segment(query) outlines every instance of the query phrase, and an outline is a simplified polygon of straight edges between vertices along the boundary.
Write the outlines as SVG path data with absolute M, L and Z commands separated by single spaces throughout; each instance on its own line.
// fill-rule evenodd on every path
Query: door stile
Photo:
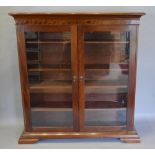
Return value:
M 71 35 L 72 33 L 71 42 L 71 59 L 72 73 L 73 95 L 72 94 L 73 102 L 73 125 L 74 131 L 79 131 L 79 107 L 78 102 L 79 104 L 78 97 L 78 59 L 77 42 L 78 33 L 77 30 L 77 25 L 75 24 L 71 26 Z
M 16 26 L 17 39 L 18 49 L 19 68 L 20 74 L 21 91 L 22 95 L 22 103 L 23 109 L 24 125 L 25 131 L 31 131 L 31 127 L 30 110 L 30 95 L 28 79 L 27 67 L 26 58 L 25 45 L 24 32 L 24 28 L 21 26 Z
M 83 44 L 84 38 L 84 34 L 81 27 L 78 27 L 78 39 L 79 37 L 78 44 L 78 50 L 79 56 L 78 54 L 79 62 L 79 119 L 80 131 L 83 131 L 84 125 L 84 42 Z

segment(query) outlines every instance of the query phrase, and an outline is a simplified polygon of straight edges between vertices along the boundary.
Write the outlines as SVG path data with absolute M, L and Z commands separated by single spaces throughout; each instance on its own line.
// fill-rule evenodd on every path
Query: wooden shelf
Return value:
M 89 69 L 85 69 L 85 71 L 128 71 L 128 69 L 114 68 L 107 69 L 103 68 L 87 68 Z
M 85 108 L 88 109 L 108 109 L 121 108 L 125 108 L 127 104 L 125 103 L 120 103 L 118 100 L 117 102 L 112 100 L 111 98 L 111 101 L 97 101 L 97 99 L 96 97 L 96 101 L 87 101 L 85 97 Z M 32 108 L 51 108 L 60 110 L 63 109 L 67 109 L 72 108 L 72 101 L 67 101 L 69 102 L 65 101 L 52 101 L 48 102 L 42 99 L 40 102 L 39 100 L 36 102 L 31 104 Z
M 85 121 L 85 128 L 93 127 L 94 128 L 99 128 L 105 126 L 119 126 L 126 127 L 126 122 L 124 121 L 125 122 L 113 121 Z
M 84 43 L 89 44 L 126 44 L 130 42 L 128 41 L 84 41 Z M 31 44 L 67 44 L 72 42 L 69 41 L 26 41 L 26 43 Z
M 85 90 L 85 94 L 93 93 L 95 91 L 97 93 L 98 93 L 102 94 L 103 92 L 103 94 L 106 93 L 112 92 L 113 93 L 118 93 L 127 92 L 127 90 L 128 86 L 126 85 L 86 85 Z
M 27 64 L 39 64 L 40 61 L 38 60 L 29 60 L 28 59 Z
M 108 69 L 112 67 L 115 69 L 118 69 L 118 65 L 123 66 L 127 68 L 128 68 L 129 65 L 128 62 L 125 62 L 121 63 L 123 62 L 118 63 L 114 63 L 110 62 L 109 63 L 99 64 L 85 64 L 85 69 L 101 69 L 99 68 L 104 69 L 105 68 L 106 69 L 107 68 Z
M 128 41 L 86 41 L 83 43 L 90 44 L 126 44 L 130 42 Z
M 29 72 L 55 72 L 59 71 L 59 72 L 63 71 L 64 73 L 64 71 L 69 72 L 70 71 L 71 73 L 71 69 L 67 68 L 31 68 L 33 69 L 28 69 Z
M 65 72 L 63 71 L 68 72 L 72 70 L 68 68 L 31 68 L 33 69 L 28 69 L 29 72 L 57 72 L 57 71 L 61 72 L 62 71 L 63 72 Z M 85 71 L 128 71 L 128 69 L 124 69 L 114 68 L 107 69 L 103 68 L 87 68 L 89 69 L 85 69 Z
M 128 68 L 128 63 L 111 63 L 112 66 L 109 69 L 109 64 L 95 64 L 97 65 L 91 64 L 86 64 L 85 67 L 85 71 L 126 71 L 130 70 Z M 71 66 L 64 66 L 66 67 L 59 65 L 61 64 L 57 64 L 53 66 L 50 66 L 50 64 L 49 65 L 50 67 L 49 68 L 47 64 L 44 68 L 44 64 L 40 64 L 43 66 L 39 68 L 31 68 L 27 70 L 30 72 L 37 72 L 50 71 L 48 72 L 53 71 L 53 72 L 56 71 L 71 71 L 71 67 L 70 69 Z M 28 64 L 38 64 L 39 62 L 39 60 L 32 60 L 28 61 Z M 120 65 L 124 66 L 121 68 L 117 68 L 119 67 L 114 65 Z
M 85 108 L 85 110 L 90 111 L 101 111 L 106 109 L 94 108 Z M 113 109 L 110 108 L 106 110 L 126 110 L 126 107 L 117 107 Z
M 102 109 L 100 110 L 105 109 L 109 109 L 122 108 L 126 108 L 127 104 L 128 103 L 122 103 L 118 101 L 113 101 L 110 98 L 108 99 L 112 101 L 105 101 L 106 100 L 101 101 L 97 101 L 97 99 L 96 97 L 96 101 L 87 101 L 87 98 L 85 98 L 85 108 L 89 110 L 94 109 L 94 110 L 96 109 L 97 110 Z M 61 101 L 57 102 L 51 101 L 52 102 L 47 102 L 43 100 L 42 101 L 38 101 L 34 106 L 33 103 L 31 105 L 34 110 L 37 111 L 41 110 L 48 111 L 48 108 L 54 109 L 56 111 L 60 110 L 64 111 L 68 109 L 72 109 L 72 101 L 65 102 Z
M 90 70 L 93 69 L 91 70 L 96 69 L 122 69 L 117 67 L 119 66 L 117 65 L 119 65 L 125 68 L 122 68 L 123 69 L 128 69 L 129 64 L 127 63 L 107 63 L 103 64 L 85 64 L 85 69 L 89 70 L 90 68 Z M 44 68 L 47 69 L 54 69 L 52 68 L 56 69 L 58 68 L 58 69 L 60 68 L 60 64 L 45 64 L 41 63 L 42 67 L 41 69 L 43 70 Z M 34 64 L 39 63 L 39 60 L 28 60 L 27 63 L 30 64 Z M 67 66 L 64 66 L 65 64 L 61 64 L 62 69 L 70 69 L 71 67 L 70 65 L 66 64 Z M 33 68 L 37 70 L 39 68 Z M 108 66 L 112 65 L 111 66 L 111 67 Z
M 128 81 L 122 81 L 121 79 L 121 82 L 115 81 L 110 81 L 112 80 L 107 81 L 103 80 L 90 80 L 89 82 L 89 80 L 85 82 L 86 87 L 125 87 L 125 88 L 128 86 L 124 84 Z
M 71 93 L 72 91 L 72 87 L 71 82 L 59 81 L 44 81 L 42 82 L 34 84 L 31 84 L 30 87 L 30 92 L 35 93 L 39 92 L 43 92 L 48 93 L 48 92 L 55 93 Z
M 126 103 L 123 103 L 125 104 L 118 102 L 120 101 L 111 101 L 113 100 L 109 101 L 103 101 L 105 100 L 101 101 L 88 101 L 86 99 L 85 104 L 85 108 L 88 110 L 95 109 L 93 110 L 97 109 L 95 110 L 102 109 L 100 110 L 105 109 L 110 109 L 121 108 L 125 108 L 126 107 Z M 97 100 L 97 98 L 95 99 Z
M 43 82 L 32 84 L 30 86 L 30 92 L 33 93 L 38 93 L 42 92 L 47 93 L 72 93 L 72 82 L 66 81 L 43 81 Z M 122 89 L 126 89 L 129 87 L 125 84 L 120 84 L 116 82 L 114 83 L 107 82 L 109 83 L 103 82 L 94 82 L 90 81 L 85 83 L 85 90 L 88 94 L 90 92 L 94 92 L 94 88 L 96 91 L 96 92 L 98 91 L 102 93 L 102 91 L 111 90 Z
M 30 111 L 37 112 L 48 112 L 52 111 L 50 112 L 54 111 L 67 112 L 68 111 L 69 112 L 73 111 L 73 108 L 49 108 L 45 107 L 47 108 L 43 107 L 34 107 L 30 109 L 32 110 Z M 85 111 L 101 111 L 104 109 L 98 108 L 85 108 Z M 112 109 L 118 110 L 122 109 L 123 110 L 127 109 L 125 108 L 127 107 L 116 107 Z M 109 109 L 111 109 L 110 107 Z
M 26 48 L 26 52 L 29 53 L 37 53 L 41 50 L 34 48 Z
M 61 112 L 65 111 L 63 112 L 70 111 L 68 112 L 73 111 L 73 108 L 46 108 L 42 107 L 44 108 L 40 107 L 36 107 L 34 108 L 35 107 L 31 108 L 31 111 L 36 112 L 42 111 L 46 112 L 55 111 L 63 111 Z
M 122 93 L 127 92 L 127 89 L 128 87 L 126 83 L 121 81 L 122 82 L 114 81 L 106 81 L 102 80 L 102 81 L 97 80 L 99 81 L 93 80 L 95 81 L 86 81 L 85 84 L 85 94 L 90 94 L 95 92 L 96 93 L 102 94 L 111 92 L 112 93 Z
M 31 44 L 68 44 L 72 42 L 68 41 L 51 41 L 47 40 L 49 41 L 26 41 L 26 43 Z

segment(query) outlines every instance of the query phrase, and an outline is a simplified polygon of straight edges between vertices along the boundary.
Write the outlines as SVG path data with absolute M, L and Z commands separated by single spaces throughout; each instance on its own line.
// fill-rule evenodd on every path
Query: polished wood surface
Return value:
M 135 87 L 136 85 L 136 67 L 138 31 L 140 17 L 146 13 L 139 13 L 119 12 L 117 13 L 10 13 L 10 15 L 14 17 L 16 24 L 18 50 L 20 74 L 21 87 L 24 121 L 24 131 L 19 140 L 19 144 L 32 144 L 42 139 L 59 138 L 119 138 L 122 142 L 133 143 L 141 142 L 138 135 L 134 128 Z M 51 112 L 55 114 L 57 111 L 71 113 L 72 111 L 73 121 L 72 127 L 59 127 L 33 126 L 32 116 L 32 112 L 41 112 Z M 93 117 L 94 110 L 104 110 L 113 109 L 115 110 L 126 109 L 126 120 L 125 124 L 119 120 L 114 123 L 110 120 L 109 125 L 105 126 L 99 125 L 93 126 L 86 126 L 85 121 L 86 111 L 93 114 L 88 117 L 88 120 Z M 130 32 L 130 40 L 109 39 L 101 40 L 85 40 L 84 34 L 87 32 L 91 33 L 96 32 L 111 32 L 111 34 L 115 36 L 117 32 Z M 41 35 L 41 40 L 29 39 L 28 41 L 25 37 L 25 32 L 38 33 L 37 35 Z M 126 47 L 127 45 L 129 49 L 129 61 L 126 63 L 126 57 L 122 56 L 118 47 Z M 118 73 L 124 77 L 121 80 L 113 81 L 111 75 L 107 82 L 106 75 L 110 75 L 109 73 Z M 57 33 L 60 38 L 61 39 L 50 39 L 51 36 L 47 33 Z M 34 82 L 29 81 L 30 77 L 38 77 L 39 74 L 40 80 Z M 41 60 L 35 60 L 37 53 L 39 58 L 39 51 L 42 51 Z M 66 40 L 61 38 L 64 34 Z M 45 118 L 50 118 L 48 113 Z M 70 34 L 70 36 L 66 35 L 66 31 Z M 62 119 L 59 115 L 56 119 Z M 115 51 L 115 55 L 110 51 Z M 34 48 L 38 46 L 41 49 Z M 99 49 L 103 49 L 102 53 Z M 54 53 L 50 53 L 52 49 Z M 40 67 L 36 67 L 39 63 Z M 129 74 L 128 78 L 125 77 Z
M 31 131 L 31 127 L 30 110 L 30 97 L 28 83 L 27 65 L 26 58 L 25 46 L 24 42 L 23 27 L 19 26 L 17 26 L 16 29 L 17 36 L 18 52 L 19 67 L 20 71 L 20 80 L 21 86 L 22 102 L 23 109 L 24 121 L 24 127 L 25 131 Z
M 144 13 L 135 13 L 121 12 L 119 13 L 10 13 L 8 14 L 14 17 L 17 25 L 67 25 L 74 24 L 91 25 L 109 25 L 113 24 L 115 25 L 126 24 L 124 25 L 133 24 L 139 24 L 139 18 L 144 15 L 146 14 Z
M 139 136 L 138 136 L 136 131 L 135 130 L 131 131 L 125 131 L 121 130 L 123 131 L 117 131 L 99 132 L 24 132 L 20 138 L 18 142 L 20 144 L 27 144 L 34 143 L 42 139 L 51 139 L 55 138 L 59 139 L 70 138 L 119 138 L 122 142 L 131 143 L 139 143 L 140 141 Z
M 117 17 L 124 18 L 122 17 L 127 18 L 139 18 L 144 15 L 145 15 L 145 13 L 139 12 L 108 12 L 110 13 L 106 12 L 96 12 L 92 13 L 94 12 L 77 13 L 76 12 L 74 13 L 66 13 L 62 12 L 54 13 L 50 12 L 52 13 L 48 12 L 47 13 L 45 12 L 32 13 L 24 12 L 26 13 L 22 12 L 21 13 L 19 12 L 13 12 L 15 13 L 10 13 L 8 14 L 14 17 L 27 16 L 33 17 L 36 16 L 43 17 L 41 16 L 45 17 L 47 16 L 52 17 L 54 16 L 59 17 L 63 17 L 65 16 L 70 17 L 75 16 L 80 17 L 87 16 L 85 17 L 94 16 L 100 16 L 109 17 L 107 18 L 111 17 L 115 17 L 119 18 Z

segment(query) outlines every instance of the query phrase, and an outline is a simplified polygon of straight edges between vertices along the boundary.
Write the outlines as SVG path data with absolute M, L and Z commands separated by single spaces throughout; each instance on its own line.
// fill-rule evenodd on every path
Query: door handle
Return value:
M 77 76 L 75 75 L 73 75 L 73 82 L 76 82 L 77 78 Z
M 84 76 L 80 76 L 79 79 L 81 81 L 85 80 L 84 79 Z

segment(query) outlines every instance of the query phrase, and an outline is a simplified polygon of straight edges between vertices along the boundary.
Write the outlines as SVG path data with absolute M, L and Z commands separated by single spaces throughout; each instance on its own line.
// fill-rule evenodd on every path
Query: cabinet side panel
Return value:
M 132 26 L 131 28 L 130 49 L 129 67 L 129 80 L 128 97 L 127 118 L 127 126 L 128 130 L 133 130 L 134 128 L 134 117 L 135 101 L 135 96 L 136 80 L 136 70 L 137 54 L 137 38 L 138 32 L 137 34 L 138 28 L 138 26 Z
M 23 111 L 24 121 L 25 131 L 29 131 L 31 130 L 30 115 L 30 103 L 29 88 L 28 83 L 27 68 L 26 57 L 25 53 L 24 34 L 24 30 L 22 26 L 17 26 L 16 29 L 17 38 L 18 52 L 19 65 L 20 77 L 21 88 L 22 100 Z

